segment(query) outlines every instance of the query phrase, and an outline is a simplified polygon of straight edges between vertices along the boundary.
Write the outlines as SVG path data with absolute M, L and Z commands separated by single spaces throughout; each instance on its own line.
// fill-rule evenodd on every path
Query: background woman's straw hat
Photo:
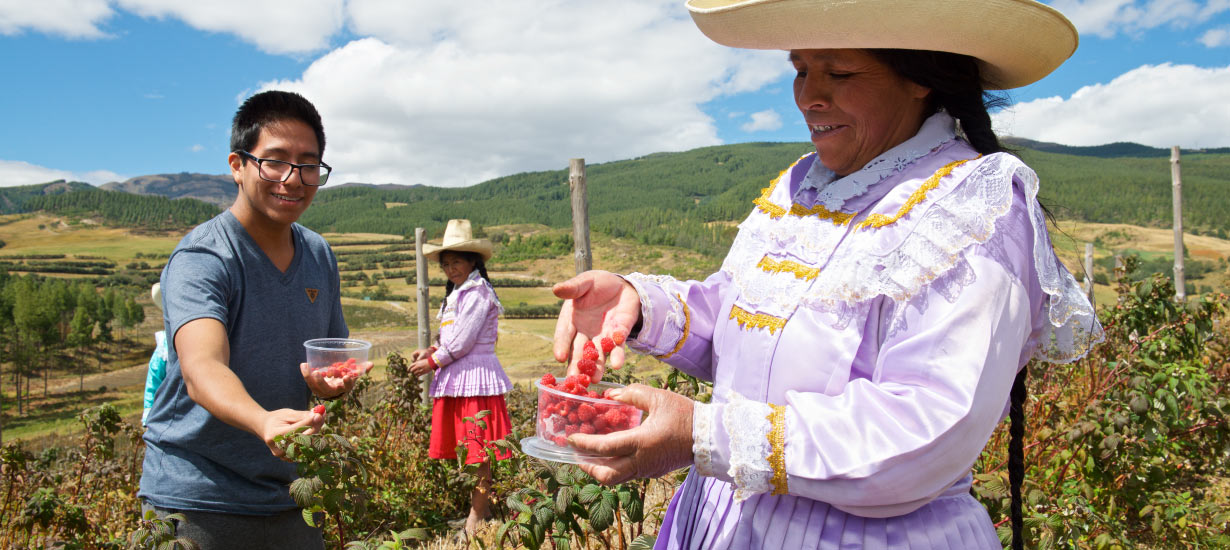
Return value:
M 481 255 L 484 262 L 490 259 L 493 253 L 493 244 L 487 239 L 473 239 L 471 224 L 468 219 L 451 219 L 448 223 L 440 246 L 427 243 L 423 245 L 424 255 L 428 260 L 437 261 L 440 254 L 445 251 L 457 251 L 474 252 Z
M 789 50 L 794 49 L 860 49 L 883 48 L 941 51 L 968 55 L 979 59 L 985 89 L 1008 89 L 1027 85 L 1043 78 L 1072 55 L 1078 45 L 1078 34 L 1074 26 L 1057 10 L 1032 0 L 687 0 L 687 7 L 700 30 L 717 43 L 737 48 Z
M 160 310 L 164 307 L 161 298 L 160 283 L 154 283 L 151 288 L 151 297 L 153 302 Z

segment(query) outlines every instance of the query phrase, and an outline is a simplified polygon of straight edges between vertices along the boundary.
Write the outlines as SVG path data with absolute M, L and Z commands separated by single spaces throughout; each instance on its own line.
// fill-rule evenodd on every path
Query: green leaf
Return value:
M 313 528 L 318 527 L 314 521 L 314 513 L 311 509 L 304 507 L 306 508 L 302 508 L 301 513 L 303 519 L 306 525 Z
M 537 521 L 542 524 L 549 524 L 554 520 L 555 512 L 553 506 L 542 505 L 535 508 L 533 513 Z
M 593 503 L 589 510 L 589 522 L 592 528 L 597 532 L 603 531 L 609 527 L 613 523 L 615 511 L 604 498 Z
M 579 502 L 584 505 L 588 505 L 599 499 L 602 495 L 602 491 L 601 487 L 595 484 L 586 484 L 581 490 L 578 496 Z
M 656 535 L 642 534 L 630 543 L 628 550 L 652 550 L 656 542 Z
M 507 497 L 507 502 L 510 508 L 518 512 L 527 513 L 532 513 L 532 511 L 528 505 L 523 501 L 524 495 L 520 493 L 516 493 Z
M 576 498 L 576 489 L 571 486 L 561 486 L 556 494 L 554 503 L 557 515 L 562 515 L 566 513 L 569 506 Z

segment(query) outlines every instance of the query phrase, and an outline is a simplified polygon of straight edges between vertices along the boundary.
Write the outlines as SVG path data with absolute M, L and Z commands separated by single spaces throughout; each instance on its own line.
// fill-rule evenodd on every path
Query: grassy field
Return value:
M 72 362 L 54 371 L 48 386 L 56 390 L 43 399 L 39 382 L 35 382 L 32 407 L 20 418 L 12 407 L 11 377 L 0 377 L 0 392 L 5 404 L 0 416 L 6 438 L 36 439 L 76 430 L 75 414 L 81 409 L 107 401 L 117 403 L 133 419 L 139 416 L 145 364 L 153 347 L 152 333 L 161 328 L 161 314 L 144 293 L 139 300 L 146 309 L 146 322 L 126 332 L 124 346 L 105 357 L 103 373 L 90 373 L 92 389 L 80 393 Z M 87 224 L 69 225 L 49 216 L 14 215 L 0 217 L 0 255 L 61 254 L 102 257 L 121 265 L 138 260 L 137 254 L 168 254 L 183 234 L 148 234 Z M 385 301 L 342 299 L 353 336 L 373 341 L 374 377 L 381 378 L 388 353 L 407 354 L 418 347 L 414 288 L 401 277 L 383 281 L 400 300 Z M 1170 255 L 1174 238 L 1169 230 L 1112 224 L 1062 222 L 1052 236 L 1058 254 L 1073 272 L 1081 272 L 1085 242 L 1098 242 L 1095 254 L 1100 259 L 1128 247 L 1145 255 Z M 593 238 L 594 268 L 618 272 L 668 273 L 681 278 L 702 278 L 720 266 L 721 258 L 711 258 L 677 248 L 645 246 L 596 234 Z M 555 322 L 551 319 L 502 319 L 497 353 L 514 382 L 527 383 L 547 372 L 561 373 L 563 368 L 552 359 L 551 342 Z M 1230 256 L 1230 241 L 1207 237 L 1187 235 L 1184 241 L 1191 257 L 1216 263 L 1220 267 L 1194 283 L 1223 291 L 1230 288 L 1230 270 L 1225 267 Z M 492 278 L 536 278 L 552 283 L 567 279 L 574 271 L 571 255 L 491 266 Z M 556 304 L 549 287 L 505 287 L 497 290 L 505 306 Z M 375 234 L 326 234 L 327 239 L 341 247 L 348 242 L 401 240 L 400 236 Z M 486 228 L 511 234 L 561 233 L 565 230 L 527 224 Z M 636 357 L 631 362 L 638 373 L 665 373 L 665 367 L 654 359 Z M 1097 284 L 1094 298 L 1103 305 L 1114 300 L 1112 287 Z M 442 277 L 434 265 L 429 266 L 429 277 Z M 346 249 L 376 249 L 382 245 L 361 245 Z M 431 296 L 442 296 L 443 288 L 430 288 Z M 434 310 L 430 312 L 433 334 L 435 330 Z

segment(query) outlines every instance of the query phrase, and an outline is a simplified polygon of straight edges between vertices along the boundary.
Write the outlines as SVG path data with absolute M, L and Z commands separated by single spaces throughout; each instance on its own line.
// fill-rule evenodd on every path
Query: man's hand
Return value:
M 283 450 L 277 447 L 274 440 L 278 436 L 292 432 L 302 426 L 310 426 L 305 433 L 312 434 L 319 432 L 324 422 L 324 415 L 311 411 L 301 411 L 290 409 L 280 409 L 266 413 L 263 420 L 260 435 L 274 456 L 286 460 Z
M 330 399 L 351 391 L 357 379 L 368 372 L 375 364 L 370 361 L 358 364 L 358 369 L 339 378 L 324 377 L 324 369 L 312 370 L 308 363 L 301 363 L 301 374 L 313 394 L 322 399 Z

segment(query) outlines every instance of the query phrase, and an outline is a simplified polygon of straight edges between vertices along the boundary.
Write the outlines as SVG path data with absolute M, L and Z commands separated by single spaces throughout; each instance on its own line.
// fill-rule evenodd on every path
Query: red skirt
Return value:
M 511 419 L 503 395 L 465 397 L 436 397 L 433 403 L 432 428 L 429 449 L 429 457 L 439 459 L 457 459 L 456 447 L 464 442 L 467 447 L 467 464 L 486 462 L 487 456 L 484 448 L 493 446 L 488 442 L 502 439 L 511 433 Z M 476 423 L 463 421 L 467 417 L 472 417 L 485 409 L 491 413 L 482 419 L 486 424 L 486 429 L 481 429 Z M 512 456 L 508 449 L 497 449 L 495 455 L 498 461 Z

